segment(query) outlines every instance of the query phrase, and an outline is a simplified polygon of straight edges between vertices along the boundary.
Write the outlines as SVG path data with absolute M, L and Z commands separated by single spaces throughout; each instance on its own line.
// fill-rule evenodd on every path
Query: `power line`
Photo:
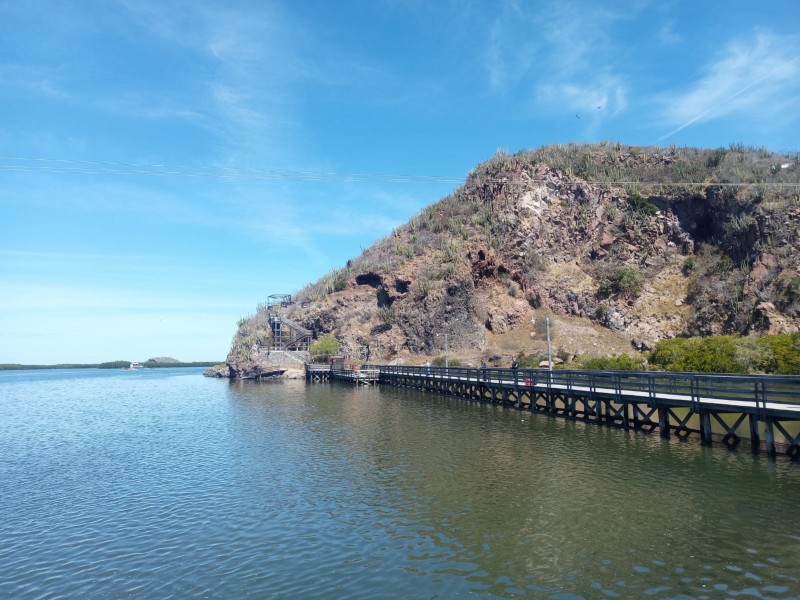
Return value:
M 5 172 L 94 175 L 174 177 L 270 181 L 285 180 L 318 182 L 391 183 L 425 183 L 462 184 L 466 178 L 434 175 L 412 175 L 369 173 L 340 173 L 334 172 L 252 169 L 218 166 L 188 165 L 173 165 L 158 163 L 121 162 L 30 157 L 0 157 L 0 161 L 20 163 L 8 165 L 0 164 L 0 171 Z M 713 181 L 693 182 L 689 181 L 677 182 L 625 180 L 598 180 L 584 179 L 588 184 L 600 187 L 615 186 L 694 186 L 703 187 L 718 186 L 743 188 L 757 186 L 777 188 L 800 188 L 800 182 L 723 182 Z M 486 177 L 485 182 L 506 183 L 511 180 L 506 177 Z M 100 168 L 69 166 L 71 165 L 93 165 Z M 51 163 L 38 165 L 22 164 L 27 163 Z M 546 181 L 533 179 L 532 182 L 541 183 Z
M 438 183 L 462 183 L 464 178 L 430 175 L 412 175 L 369 173 L 352 173 L 346 174 L 334 172 L 254 169 L 219 166 L 187 165 L 173 165 L 158 163 L 119 162 L 29 157 L 4 157 L 0 156 L 0 160 L 19 163 L 30 162 L 66 164 L 96 165 L 102 167 L 122 167 L 120 168 L 80 168 L 68 166 L 62 167 L 47 165 L 0 165 L 1 171 L 123 175 L 145 175 L 249 179 L 327 181 L 378 182 L 400 183 L 413 182 Z

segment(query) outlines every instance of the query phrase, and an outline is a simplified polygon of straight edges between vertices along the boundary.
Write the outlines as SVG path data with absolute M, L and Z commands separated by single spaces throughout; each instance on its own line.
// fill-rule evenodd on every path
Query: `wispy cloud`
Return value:
M 0 293 L 4 299 L 4 308 L 10 311 L 38 314 L 42 311 L 76 311 L 85 313 L 98 312 L 117 312 L 127 310 L 177 310 L 191 305 L 203 310 L 229 309 L 238 305 L 237 299 L 217 295 L 204 297 L 199 299 L 193 294 L 161 291 L 157 292 L 145 292 L 135 288 L 113 288 L 88 285 L 28 284 L 13 282 L 0 284 Z
M 796 113 L 796 107 L 788 105 L 800 92 L 800 36 L 780 36 L 767 31 L 760 31 L 750 40 L 738 40 L 729 44 L 722 55 L 706 67 L 704 75 L 688 90 L 671 96 L 664 101 L 663 121 L 673 125 L 673 129 L 658 139 L 664 140 L 697 123 L 733 116 L 743 117 L 764 123 L 780 112 L 784 118 L 794 119 L 792 112 Z
M 97 107 L 109 113 L 137 119 L 160 120 L 170 121 L 175 120 L 191 122 L 208 127 L 210 119 L 208 115 L 193 108 L 188 108 L 180 99 L 161 94 L 133 92 L 126 92 L 112 97 L 100 97 L 95 103 Z
M 671 20 L 662 24 L 661 28 L 659 29 L 658 36 L 659 41 L 666 45 L 674 45 L 682 42 L 685 37 L 675 30 L 675 22 Z
M 6 64 L 0 64 L 0 89 L 8 93 L 9 90 L 22 89 L 54 98 L 64 98 L 69 95 L 59 80 L 59 76 L 53 69 L 35 65 Z
M 489 29 L 484 54 L 484 65 L 492 88 L 499 89 L 513 85 L 526 78 L 532 66 L 539 57 L 540 47 L 539 41 L 526 35 L 525 31 L 531 23 L 531 16 L 523 13 L 516 3 L 502 3 L 500 10 Z
M 170 118 L 193 122 L 212 132 L 218 141 L 215 145 L 221 162 L 251 164 L 256 161 L 271 162 L 293 154 L 297 100 L 302 85 L 316 76 L 312 63 L 306 58 L 314 54 L 314 38 L 276 2 L 262 2 L 254 12 L 252 6 L 232 4 L 226 5 L 207 1 L 162 3 L 154 0 L 120 0 L 128 20 L 135 24 L 140 36 L 149 37 L 153 46 L 163 48 L 167 56 L 177 52 L 191 59 L 192 68 L 186 73 L 175 73 L 176 81 L 167 78 L 164 90 L 154 90 L 157 101 L 151 105 L 143 98 L 114 94 L 105 106 L 113 105 L 120 111 L 136 112 L 143 118 Z
M 537 111 L 548 113 L 578 112 L 587 120 L 587 125 L 611 118 L 628 106 L 628 91 L 625 79 L 613 63 L 612 57 L 618 51 L 612 33 L 614 25 L 629 18 L 628 14 L 585 2 L 554 2 L 532 6 L 510 0 L 503 3 L 488 30 L 483 63 L 492 89 L 528 87 L 525 97 L 534 99 Z
M 155 256 L 133 255 L 96 254 L 86 253 L 62 252 L 48 252 L 4 249 L 0 248 L 0 256 L 6 256 L 14 258 L 27 258 L 68 261 L 75 260 L 88 260 L 95 261 L 100 260 L 129 261 L 156 260 L 162 258 Z
M 540 85 L 537 90 L 537 100 L 539 104 L 547 106 L 558 106 L 560 110 L 575 111 L 579 118 L 595 121 L 614 117 L 627 107 L 627 91 L 623 81 L 620 77 L 611 75 L 606 76 L 598 75 L 583 83 L 549 83 Z

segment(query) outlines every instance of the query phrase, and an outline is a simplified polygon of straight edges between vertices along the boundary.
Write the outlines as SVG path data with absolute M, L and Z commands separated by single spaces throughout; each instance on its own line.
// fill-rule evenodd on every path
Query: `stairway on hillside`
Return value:
M 272 344 L 271 351 L 308 351 L 313 335 L 311 331 L 292 321 L 284 317 L 280 313 L 280 306 L 286 306 L 283 303 L 282 305 L 269 308 L 269 320 L 272 333 Z

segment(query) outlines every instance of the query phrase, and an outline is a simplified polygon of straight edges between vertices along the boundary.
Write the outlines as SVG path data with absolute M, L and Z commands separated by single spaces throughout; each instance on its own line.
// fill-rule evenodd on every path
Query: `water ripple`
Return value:
M 0 439 L 2 494 L 0 498 L 0 597 L 185 597 L 422 598 L 426 597 L 571 598 L 615 597 L 700 598 L 716 594 L 784 598 L 800 596 L 800 530 L 794 518 L 800 497 L 800 476 L 795 465 L 775 464 L 738 454 L 453 399 L 401 390 L 287 383 L 272 385 L 218 382 L 191 372 L 0 376 Z

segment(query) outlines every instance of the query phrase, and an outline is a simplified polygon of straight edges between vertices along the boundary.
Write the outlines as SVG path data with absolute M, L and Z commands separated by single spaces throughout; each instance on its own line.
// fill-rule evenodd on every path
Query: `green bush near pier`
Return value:
M 702 338 L 676 338 L 658 341 L 649 357 L 649 365 L 668 371 L 677 371 L 711 373 L 758 373 L 788 375 L 800 375 L 800 331 L 792 334 L 779 334 L 756 337 L 714 336 Z

